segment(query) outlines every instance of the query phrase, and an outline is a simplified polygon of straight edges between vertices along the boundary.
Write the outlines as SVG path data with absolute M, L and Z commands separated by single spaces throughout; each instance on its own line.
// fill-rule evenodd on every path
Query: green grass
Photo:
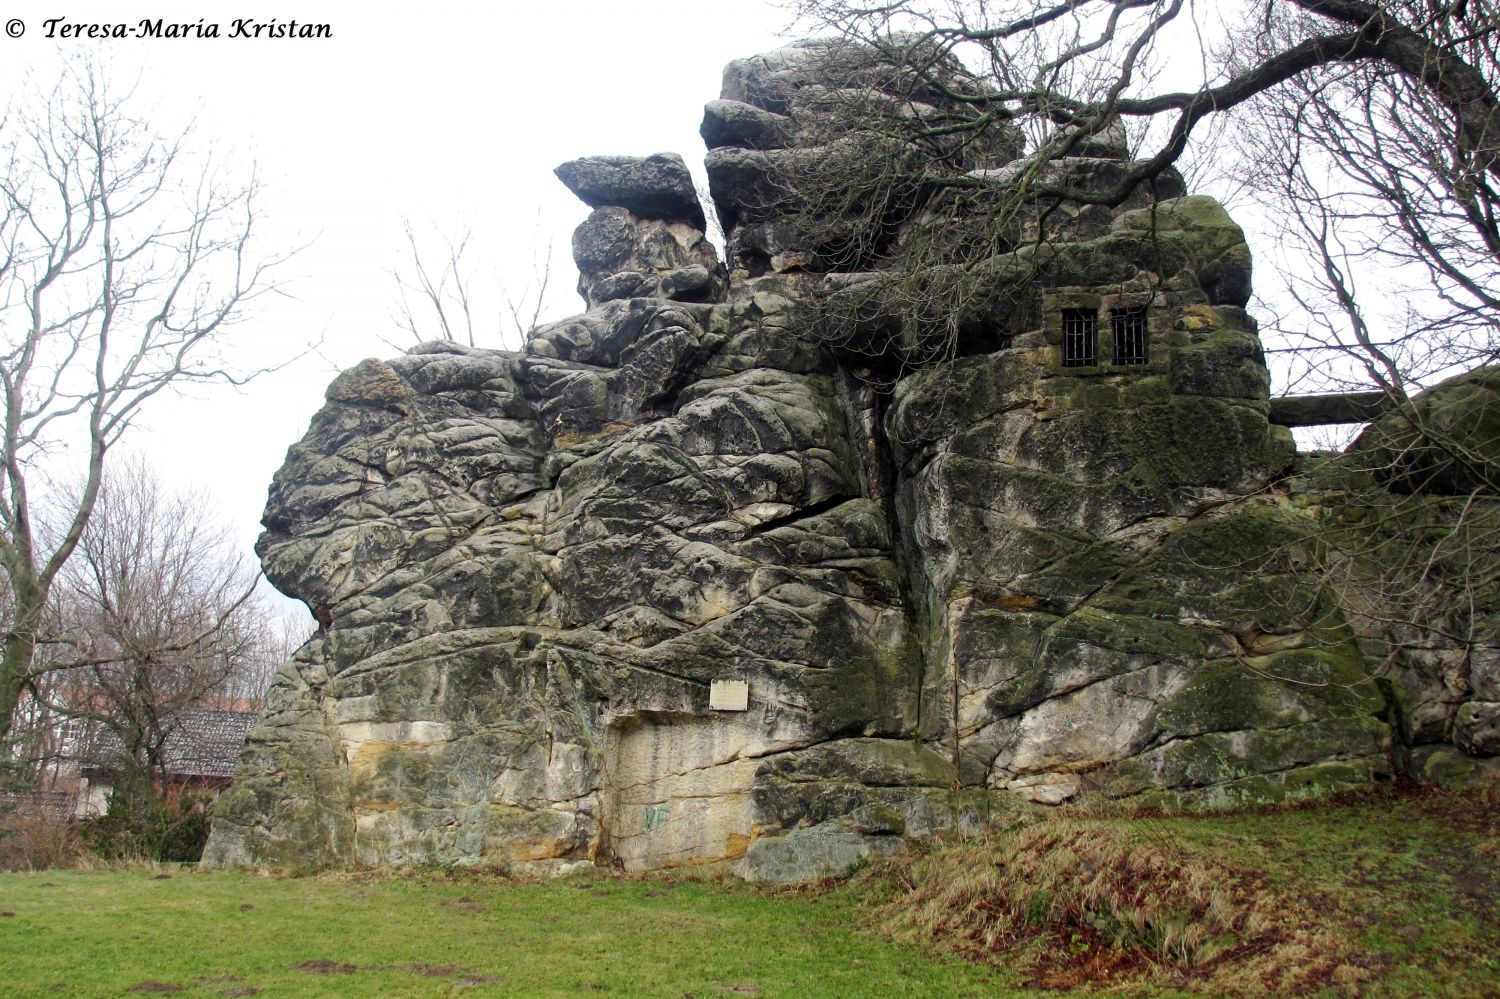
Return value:
M 1403 794 L 1371 793 L 1365 800 L 1319 808 L 1262 814 L 1159 821 L 1161 830 L 1184 845 L 1260 873 L 1268 889 L 1302 899 L 1324 924 L 1339 931 L 1379 972 L 1366 990 L 1375 996 L 1500 996 L 1500 788 L 1479 792 L 1409 791 Z
M 870 928 L 850 897 L 767 896 L 732 882 L 596 877 L 523 884 L 488 877 L 356 878 L 266 878 L 240 873 L 186 871 L 161 880 L 144 871 L 49 871 L 0 875 L 0 928 L 0 993 L 9 996 L 126 996 L 145 982 L 179 986 L 183 996 L 267 995 L 404 997 L 451 996 L 736 996 L 1004 995 L 1004 972 L 888 941 Z M 319 973 L 311 961 L 353 967 Z
M 1186 817 L 1136 817 L 1064 810 L 1037 813 L 970 843 L 941 844 L 872 866 L 838 887 L 766 893 L 727 879 L 593 875 L 557 881 L 515 881 L 482 874 L 356 875 L 289 878 L 229 872 L 110 870 L 0 875 L 0 996 L 131 996 L 173 987 L 177 996 L 562 996 L 1008 996 L 1026 994 L 1027 983 L 1051 985 L 1055 995 L 1246 995 L 1494 996 L 1500 993 L 1500 792 L 1452 793 L 1405 789 L 1301 809 Z M 1185 963 L 1150 952 L 1149 929 L 1131 952 L 1114 951 L 1096 929 L 1101 905 L 1166 920 L 1217 893 L 1213 948 Z

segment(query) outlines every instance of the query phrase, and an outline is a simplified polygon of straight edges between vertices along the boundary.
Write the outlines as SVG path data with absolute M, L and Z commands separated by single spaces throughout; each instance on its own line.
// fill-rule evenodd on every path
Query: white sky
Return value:
M 133 110 L 169 132 L 195 116 L 199 138 L 255 164 L 268 189 L 262 213 L 267 248 L 306 247 L 280 272 L 286 297 L 260 299 L 233 335 L 261 364 L 289 356 L 316 340 L 319 352 L 244 389 L 202 390 L 198 399 L 160 400 L 137 429 L 132 447 L 150 458 L 170 483 L 207 490 L 248 548 L 257 534 L 268 485 L 287 448 L 302 436 L 334 374 L 368 356 L 391 357 L 411 341 L 391 320 L 396 288 L 389 272 L 403 257 L 401 219 L 455 233 L 469 226 L 478 242 L 470 255 L 516 288 L 527 283 L 550 238 L 553 248 L 548 316 L 555 319 L 581 310 L 568 243 L 571 230 L 589 211 L 551 175 L 553 166 L 581 155 L 677 151 L 700 172 L 704 145 L 696 132 L 705 102 L 717 97 L 724 63 L 784 44 L 785 11 L 751 0 L 568 0 L 531 4 L 273 2 L 246 4 L 125 0 L 103 3 L 12 0 L 0 12 L 0 20 L 22 19 L 27 29 L 20 39 L 0 35 L 0 84 L 12 92 L 28 73 L 45 87 L 59 75 L 65 55 L 89 49 L 106 57 L 114 80 L 137 84 Z M 138 23 L 143 18 L 220 24 L 219 39 L 48 39 L 43 21 L 63 14 L 68 22 Z M 230 39 L 231 20 L 252 15 L 260 21 L 328 22 L 331 40 Z M 493 335 L 480 345 L 518 347 Z

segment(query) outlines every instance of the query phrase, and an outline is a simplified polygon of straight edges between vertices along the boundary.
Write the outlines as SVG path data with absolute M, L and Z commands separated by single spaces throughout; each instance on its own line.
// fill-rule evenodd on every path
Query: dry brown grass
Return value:
M 1130 831 L 1093 819 L 1058 818 L 994 833 L 980 840 L 940 847 L 922 856 L 891 860 L 871 876 L 893 879 L 901 888 L 882 913 L 898 934 L 940 942 L 970 957 L 1021 965 L 1035 986 L 1060 987 L 1141 981 L 1171 983 L 1228 995 L 1305 994 L 1322 989 L 1353 993 L 1376 973 L 1381 961 L 1354 951 L 1345 939 L 1322 928 L 1315 898 L 1293 898 L 1271 891 L 1251 872 L 1233 870 L 1178 848 L 1145 823 Z
M 29 871 L 78 866 L 87 853 L 71 822 L 57 816 L 51 809 L 44 807 L 24 807 L 0 815 L 0 870 Z

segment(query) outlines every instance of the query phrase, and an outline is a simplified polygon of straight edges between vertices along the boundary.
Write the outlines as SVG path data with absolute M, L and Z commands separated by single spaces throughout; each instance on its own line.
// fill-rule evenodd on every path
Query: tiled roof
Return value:
M 11 790 L 0 790 L 0 815 L 16 812 L 25 813 L 49 812 L 53 816 L 60 819 L 65 819 L 71 814 L 74 803 L 74 795 L 63 791 L 34 791 L 26 792 Z
M 188 710 L 178 717 L 177 723 L 165 740 L 163 755 L 168 773 L 173 776 L 232 777 L 245 737 L 258 718 L 257 712 L 209 710 Z M 105 731 L 95 742 L 92 755 L 99 766 L 121 754 L 121 743 L 116 733 Z

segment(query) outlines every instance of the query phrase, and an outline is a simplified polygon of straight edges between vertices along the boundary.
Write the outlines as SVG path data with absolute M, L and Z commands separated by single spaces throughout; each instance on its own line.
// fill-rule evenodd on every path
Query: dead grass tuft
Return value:
M 1322 929 L 1311 899 L 1292 899 L 1270 891 L 1253 873 L 1228 869 L 1152 834 L 1145 823 L 1133 833 L 1093 819 L 1061 818 L 993 834 L 978 841 L 944 847 L 917 858 L 892 858 L 873 877 L 894 878 L 902 889 L 882 910 L 888 923 L 904 933 L 945 943 L 972 958 L 1018 962 L 1039 986 L 1061 988 L 1141 977 L 1207 985 L 1218 994 L 1303 994 L 1320 989 L 1354 991 L 1373 975 L 1343 939 Z
M 30 871 L 77 866 L 87 854 L 71 822 L 57 816 L 51 809 L 25 807 L 0 815 L 0 870 Z

